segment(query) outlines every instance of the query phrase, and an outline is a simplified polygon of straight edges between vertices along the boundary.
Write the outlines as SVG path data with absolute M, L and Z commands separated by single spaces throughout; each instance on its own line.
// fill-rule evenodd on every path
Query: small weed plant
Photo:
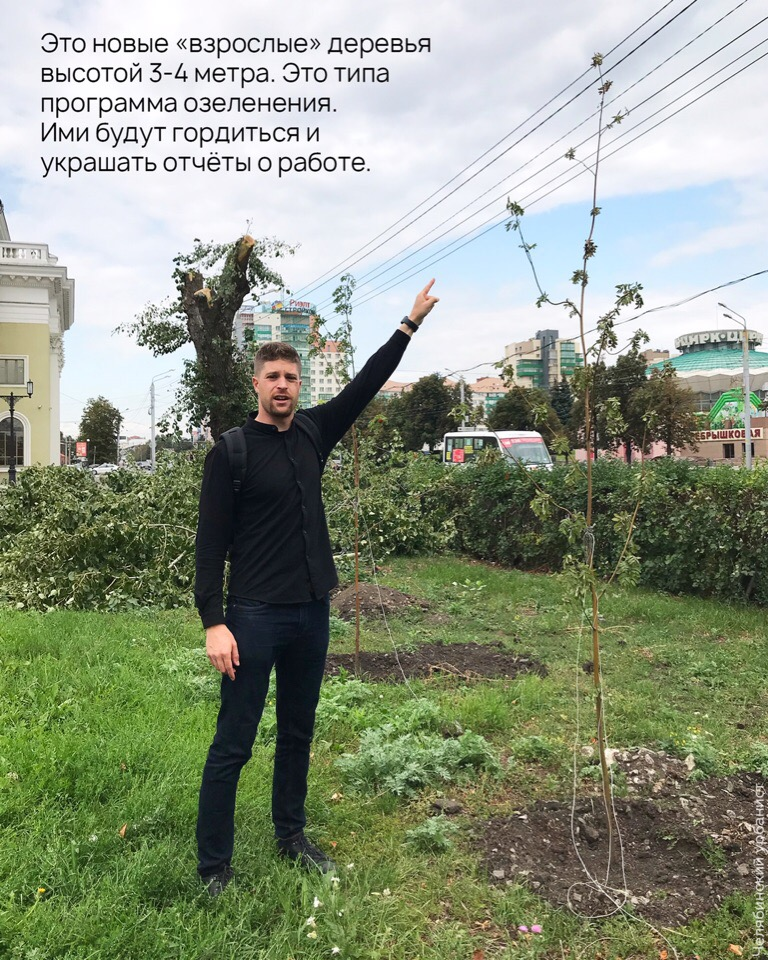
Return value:
M 398 733 L 394 724 L 388 724 L 377 729 L 363 731 L 357 754 L 345 754 L 337 760 L 337 766 L 348 785 L 357 791 L 369 793 L 390 793 L 399 797 L 412 798 L 426 788 L 472 778 L 481 773 L 498 776 L 502 769 L 496 753 L 486 739 L 469 731 L 454 739 L 446 739 L 435 733 Z
M 695 767 L 692 773 L 694 779 L 722 772 L 723 763 L 721 758 L 706 733 L 696 726 L 689 726 L 683 733 L 673 733 L 661 743 L 662 748 L 671 754 L 682 759 L 692 757 Z
M 459 829 L 458 825 L 442 814 L 428 819 L 423 823 L 405 833 L 406 841 L 417 849 L 425 853 L 447 853 L 454 845 L 454 838 Z

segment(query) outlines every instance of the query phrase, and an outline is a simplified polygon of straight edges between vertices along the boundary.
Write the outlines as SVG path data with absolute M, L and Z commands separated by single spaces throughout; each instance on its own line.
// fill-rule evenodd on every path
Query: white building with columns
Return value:
M 46 243 L 12 241 L 1 200 L 0 203 L 0 482 L 6 481 L 12 453 L 11 442 L 10 395 L 14 397 L 13 431 L 17 466 L 60 463 L 60 376 L 64 361 L 63 335 L 74 323 L 74 281 L 67 276 L 67 271 L 49 251 Z M 28 396 L 28 382 L 32 385 L 32 397 Z

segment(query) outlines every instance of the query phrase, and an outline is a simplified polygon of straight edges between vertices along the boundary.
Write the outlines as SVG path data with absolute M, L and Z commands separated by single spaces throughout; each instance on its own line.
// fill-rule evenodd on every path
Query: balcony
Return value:
M 35 244 L 4 242 L 0 244 L 0 262 L 27 263 L 31 265 L 55 265 L 58 258 L 50 256 L 47 244 Z
M 516 369 L 518 375 L 525 376 L 540 374 L 542 370 L 542 365 L 541 361 L 518 361 Z

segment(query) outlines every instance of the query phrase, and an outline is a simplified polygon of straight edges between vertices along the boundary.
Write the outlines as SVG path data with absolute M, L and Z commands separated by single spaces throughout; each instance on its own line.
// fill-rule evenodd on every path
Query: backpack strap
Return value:
M 247 450 L 244 432 L 242 426 L 236 426 L 224 432 L 220 437 L 224 442 L 230 467 L 233 489 L 236 499 L 240 493 L 246 476 L 247 464 Z M 325 459 L 322 454 L 321 437 L 319 429 L 313 420 L 297 414 L 294 420 L 297 427 L 309 437 L 317 454 L 322 471 L 325 466 Z
M 313 420 L 298 412 L 293 419 L 298 429 L 302 430 L 310 439 L 319 459 L 322 472 L 325 466 L 325 459 L 322 454 L 322 443 L 319 429 Z
M 224 441 L 230 466 L 232 478 L 233 491 L 236 497 L 240 494 L 246 474 L 247 458 L 247 450 L 243 427 L 237 426 L 226 431 L 220 436 Z

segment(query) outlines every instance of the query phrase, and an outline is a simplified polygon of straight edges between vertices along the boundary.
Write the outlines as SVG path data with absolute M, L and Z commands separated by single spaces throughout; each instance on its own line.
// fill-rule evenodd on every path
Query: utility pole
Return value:
M 150 441 L 151 455 L 151 472 L 155 473 L 156 455 L 156 409 L 155 386 L 155 381 L 162 379 L 170 375 L 173 371 L 169 370 L 152 378 L 150 389 L 150 405 L 151 427 L 151 437 Z
M 723 303 L 718 302 L 718 306 L 731 312 L 724 312 L 723 316 L 734 321 L 738 317 L 743 325 L 743 373 L 744 407 L 745 452 L 744 463 L 747 470 L 752 470 L 751 408 L 751 397 L 749 363 L 749 351 L 747 321 L 744 317 Z
M 481 366 L 486 366 L 486 364 L 478 364 L 473 367 L 467 368 L 460 370 L 455 370 L 445 374 L 445 378 L 447 379 L 456 374 L 461 374 L 459 381 L 461 416 L 461 424 L 460 429 L 467 429 L 465 401 L 465 381 L 463 375 L 466 372 L 476 369 Z

